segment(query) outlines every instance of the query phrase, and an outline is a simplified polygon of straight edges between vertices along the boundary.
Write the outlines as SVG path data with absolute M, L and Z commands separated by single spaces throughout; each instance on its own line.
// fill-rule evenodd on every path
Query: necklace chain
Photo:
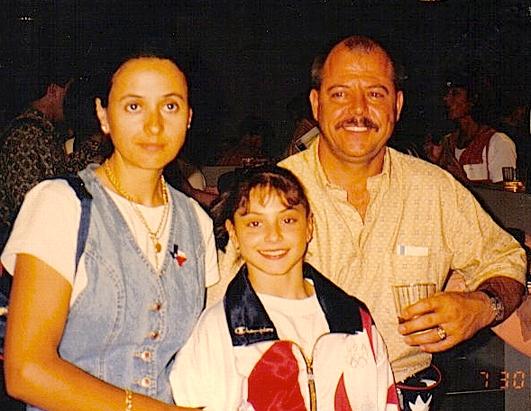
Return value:
M 136 198 L 125 191 L 119 182 L 112 169 L 108 160 L 106 160 L 103 165 L 104 170 L 107 177 L 118 194 L 127 199 L 141 222 L 146 229 L 155 251 L 155 264 L 158 270 L 158 254 L 161 250 L 160 238 L 167 221 L 169 213 L 168 198 L 167 188 L 163 175 L 160 176 L 161 192 L 164 208 L 162 217 L 156 230 L 152 230 L 137 204 Z

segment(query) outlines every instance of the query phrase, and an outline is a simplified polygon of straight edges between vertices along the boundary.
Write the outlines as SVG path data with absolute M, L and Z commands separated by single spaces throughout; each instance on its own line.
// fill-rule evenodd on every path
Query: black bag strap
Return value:
M 65 179 L 75 192 L 81 204 L 81 211 L 80 222 L 78 232 L 75 262 L 75 272 L 77 272 L 79 261 L 85 248 L 90 222 L 90 216 L 92 196 L 86 188 L 84 181 L 76 174 L 65 174 L 56 178 Z

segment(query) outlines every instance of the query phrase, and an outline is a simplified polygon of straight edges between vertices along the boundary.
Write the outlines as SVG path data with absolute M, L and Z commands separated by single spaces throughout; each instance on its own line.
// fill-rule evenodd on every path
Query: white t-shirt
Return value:
M 482 152 L 482 164 L 472 164 L 464 165 L 463 168 L 467 175 L 468 179 L 472 181 L 483 180 L 487 180 L 490 174 L 491 182 L 499 182 L 503 180 L 502 171 L 502 167 L 516 167 L 516 148 L 514 143 L 505 133 L 497 132 L 492 135 L 488 145 L 489 158 L 487 163 L 486 150 L 486 146 Z M 458 161 L 465 149 L 461 149 L 455 148 L 455 156 Z M 486 165 L 488 162 L 488 174 Z
M 324 314 L 315 293 L 310 297 L 303 299 L 290 299 L 259 293 L 257 295 L 264 306 L 268 315 L 275 326 L 279 339 L 291 341 L 297 343 L 302 349 L 307 358 L 312 358 L 312 350 L 318 338 L 323 335 L 329 333 L 329 327 Z
M 79 199 L 66 181 L 58 179 L 43 181 L 29 191 L 26 196 L 1 257 L 2 263 L 9 273 L 14 273 L 17 254 L 23 253 L 32 255 L 43 261 L 55 270 L 74 287 L 70 302 L 71 306 L 88 282 L 82 255 L 79 264 L 77 274 L 75 272 L 75 257 L 81 209 Z M 136 240 L 139 247 L 157 271 L 154 247 L 147 230 L 138 217 L 129 201 L 111 191 L 107 190 L 123 216 Z M 205 246 L 205 258 L 206 286 L 211 286 L 219 280 L 217 258 L 211 220 L 205 212 L 193 199 L 189 199 L 196 212 Z M 138 205 L 150 228 L 156 228 L 160 221 L 164 206 L 150 207 Z M 171 211 L 160 240 L 162 250 L 158 255 L 161 260 L 166 252 L 171 222 Z

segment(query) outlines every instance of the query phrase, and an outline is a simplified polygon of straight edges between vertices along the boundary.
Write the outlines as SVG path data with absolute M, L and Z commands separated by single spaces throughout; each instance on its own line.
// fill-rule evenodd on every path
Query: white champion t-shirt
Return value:
M 310 297 L 302 299 L 290 299 L 259 293 L 257 295 L 264 306 L 268 315 L 275 326 L 279 339 L 292 341 L 297 343 L 302 349 L 306 358 L 311 358 L 314 345 L 319 337 L 325 334 L 329 333 L 329 327 L 324 314 L 315 293 Z
M 70 302 L 71 305 L 88 282 L 82 255 L 74 283 L 75 257 L 81 209 L 79 200 L 72 189 L 65 180 L 44 180 L 28 192 L 15 222 L 12 232 L 1 257 L 2 263 L 9 273 L 14 273 L 17 254 L 23 253 L 32 255 L 43 261 L 55 270 L 74 287 Z M 156 270 L 153 244 L 145 227 L 140 220 L 129 201 L 111 191 L 106 189 L 125 219 L 139 247 Z M 219 279 L 216 252 L 211 220 L 206 213 L 193 199 L 189 199 L 196 213 L 206 249 L 205 256 L 206 286 L 214 285 Z M 160 221 L 164 206 L 152 207 L 138 205 L 149 226 L 155 229 Z M 160 262 L 166 252 L 171 222 L 171 211 L 160 240 L 162 251 L 158 254 Z

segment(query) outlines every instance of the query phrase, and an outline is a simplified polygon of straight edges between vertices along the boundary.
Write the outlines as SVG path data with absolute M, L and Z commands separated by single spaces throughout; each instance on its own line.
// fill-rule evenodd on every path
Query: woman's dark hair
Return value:
M 492 79 L 485 75 L 480 73 L 478 69 L 469 68 L 465 71 L 448 72 L 447 76 L 445 93 L 452 88 L 460 88 L 466 91 L 467 98 L 471 105 L 470 114 L 474 121 L 484 124 L 491 125 L 496 116 L 495 103 L 494 105 L 495 96 L 495 92 Z
M 288 206 L 302 205 L 305 209 L 308 216 L 310 213 L 310 208 L 309 203 L 302 185 L 292 172 L 288 170 L 275 165 L 269 165 L 260 166 L 236 170 L 234 176 L 232 183 L 226 191 L 221 192 L 220 196 L 215 200 L 210 209 L 214 224 L 214 232 L 217 247 L 224 251 L 228 242 L 229 236 L 225 226 L 226 219 L 234 223 L 234 214 L 240 209 L 248 210 L 250 195 L 252 189 L 257 188 L 263 188 L 279 194 Z
M 169 60 L 183 73 L 186 80 L 188 82 L 184 67 L 186 64 L 177 62 L 178 59 L 176 53 L 168 52 L 173 48 L 163 40 L 160 45 L 155 42 L 148 42 L 132 52 L 124 53 L 121 58 L 114 59 L 114 63 L 109 64 L 105 81 L 105 87 L 102 91 L 103 93 L 100 97 L 103 107 L 108 107 L 108 99 L 112 86 L 114 76 L 119 69 L 126 63 L 131 60 L 146 58 L 155 58 L 163 60 Z

